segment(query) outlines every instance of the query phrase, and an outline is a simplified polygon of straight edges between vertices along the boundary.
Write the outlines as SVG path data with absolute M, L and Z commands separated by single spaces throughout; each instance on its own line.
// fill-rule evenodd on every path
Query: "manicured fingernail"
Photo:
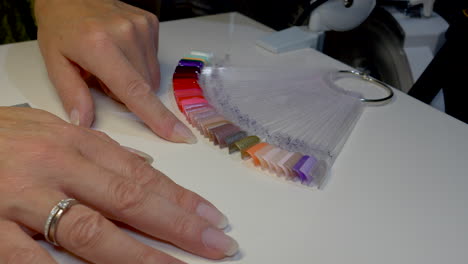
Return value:
M 179 122 L 174 126 L 173 132 L 175 137 L 180 139 L 180 140 L 189 144 L 193 144 L 197 143 L 197 139 L 190 129 L 183 124 Z
M 124 148 L 133 153 L 137 155 L 146 161 L 147 163 L 152 164 L 154 160 L 151 156 L 143 152 L 136 149 L 124 146 L 123 146 Z
M 205 246 L 209 248 L 222 251 L 226 256 L 231 256 L 235 255 L 238 251 L 239 247 L 237 242 L 232 238 L 228 236 L 223 232 L 212 228 L 207 228 L 209 229 L 204 230 L 202 234 L 202 240 Z
M 70 123 L 74 125 L 78 126 L 80 125 L 79 114 L 78 110 L 77 109 L 73 109 L 70 113 Z
M 215 208 L 204 203 L 200 203 L 202 204 L 199 204 L 196 210 L 196 213 L 201 217 L 205 219 L 212 224 L 221 229 L 222 229 L 226 228 L 228 224 L 228 220 L 227 217 L 218 210 Z

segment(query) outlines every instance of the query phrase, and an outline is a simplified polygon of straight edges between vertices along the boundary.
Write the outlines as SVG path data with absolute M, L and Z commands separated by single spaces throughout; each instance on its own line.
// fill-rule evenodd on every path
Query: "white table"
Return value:
M 258 264 L 315 263 L 326 264 L 337 263 L 384 264 L 407 263 L 415 264 L 466 263 L 468 257 L 468 126 L 397 91 L 395 100 L 385 107 L 367 108 L 334 165 L 330 182 L 323 191 L 316 191 L 288 184 L 254 168 L 203 140 L 195 145 L 171 144 L 160 139 L 154 135 L 123 108 L 96 93 L 97 109 L 96 128 L 105 131 L 122 143 L 142 150 L 154 156 L 156 166 L 179 183 L 198 192 L 212 201 L 228 215 L 231 222 L 230 234 L 240 242 L 241 253 L 225 262 Z M 159 94 L 165 103 L 182 118 L 175 106 L 170 89 L 171 74 L 178 60 L 191 50 L 205 50 L 220 54 L 229 52 L 234 63 L 240 64 L 279 63 L 313 68 L 321 66 L 344 68 L 342 64 L 314 50 L 303 50 L 281 55 L 273 55 L 255 46 L 255 40 L 272 30 L 238 14 L 221 15 L 162 23 L 160 34 L 160 59 L 162 67 L 162 88 Z M 36 42 L 0 46 L 0 104 L 11 105 L 24 101 L 67 119 L 56 94 L 48 79 Z M 170 246 L 137 236 L 141 240 L 191 263 L 215 263 L 189 254 Z M 82 263 L 77 260 L 42 243 L 62 263 Z

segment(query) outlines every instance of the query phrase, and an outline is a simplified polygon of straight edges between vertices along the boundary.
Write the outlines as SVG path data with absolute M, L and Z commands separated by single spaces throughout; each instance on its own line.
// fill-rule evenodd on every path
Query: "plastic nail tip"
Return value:
M 186 60 L 182 59 L 183 60 L 180 60 L 178 64 L 179 66 L 194 67 L 203 68 L 204 64 L 203 62 L 190 60 Z
M 214 142 L 219 144 L 220 148 L 224 148 L 228 146 L 226 142 L 225 143 L 225 138 L 234 134 L 240 131 L 240 128 L 232 124 L 227 124 L 213 129 L 212 128 L 212 132 L 214 136 L 215 140 Z
M 192 117 L 193 122 L 199 122 L 199 120 L 210 116 L 218 115 L 218 113 L 215 109 L 211 108 L 207 108 L 199 111 L 193 112 L 191 115 L 191 119 Z
M 198 119 L 197 127 L 200 132 L 200 133 L 204 134 L 205 132 L 205 127 L 209 124 L 223 121 L 224 120 L 225 120 L 223 116 L 218 114 L 211 116 L 203 118 L 202 117 L 199 121 Z
M 202 62 L 204 65 L 208 64 L 206 60 L 202 58 L 197 58 L 194 56 L 187 56 L 182 59 L 184 60 L 189 60 Z
M 175 90 L 197 88 L 201 89 L 201 88 L 198 83 L 198 80 L 194 78 L 195 79 L 189 79 L 186 78 L 182 79 L 173 79 L 172 82 Z
M 196 115 L 201 113 L 214 111 L 214 109 L 212 107 L 208 106 L 202 106 L 198 107 L 186 110 L 185 113 L 186 116 L 188 120 L 192 123 L 194 118 Z
M 263 159 L 265 162 L 265 166 L 263 167 L 273 173 L 277 173 L 276 172 L 273 162 L 272 162 L 275 155 L 279 153 L 281 150 L 281 148 L 275 147 L 264 155 L 263 154 Z
M 191 99 L 206 99 L 202 96 L 187 96 L 183 97 L 176 97 L 176 102 L 178 107 L 181 112 L 183 111 L 183 107 L 182 103 L 184 100 Z
M 293 170 L 299 179 L 303 182 L 307 179 L 305 175 L 301 169 L 301 168 L 305 162 L 306 162 L 309 157 L 310 156 L 305 155 L 294 165 Z
M 201 94 L 199 95 L 175 95 L 175 98 L 178 103 L 180 103 L 185 100 L 188 99 L 197 98 L 201 99 L 205 99 L 206 101 L 206 98 Z
M 318 162 L 316 158 L 312 156 L 305 156 L 303 157 L 307 157 L 305 161 L 300 167 L 296 169 L 296 173 L 300 174 L 302 179 L 302 183 L 309 185 L 311 182 L 312 184 L 313 178 L 312 173 L 315 168 L 316 165 L 317 167 Z
M 269 146 L 269 144 L 264 142 L 261 142 L 252 147 L 247 150 L 246 151 L 246 155 L 250 156 L 252 159 L 255 166 L 260 166 L 260 162 L 255 154 L 264 147 Z
M 214 56 L 213 53 L 204 52 L 198 51 L 192 51 L 191 50 L 190 55 L 201 56 L 205 58 L 206 58 L 207 61 L 211 61 Z
M 192 89 L 174 90 L 174 96 L 177 98 L 187 96 L 202 96 L 204 95 L 202 90 L 197 88 L 190 88 Z
M 279 166 L 280 161 L 290 153 L 289 151 L 282 149 L 272 158 L 271 162 L 273 166 L 273 168 L 276 174 L 284 176 L 286 176 L 286 172 Z
M 203 120 L 198 124 L 198 129 L 205 137 L 205 135 L 208 136 L 209 134 L 208 129 L 207 131 L 206 127 L 208 124 L 220 122 L 225 121 L 224 117 L 219 115 L 218 116 L 214 116 Z M 213 143 L 214 141 L 214 134 L 213 136 Z M 212 131 L 211 132 L 212 134 Z
M 200 61 L 202 61 L 206 64 L 205 65 L 209 63 L 209 58 L 205 56 L 196 55 L 192 54 L 190 54 L 186 56 L 182 59 L 202 60 Z
M 259 161 L 261 167 L 266 169 L 268 166 L 265 161 L 264 159 L 264 155 L 265 155 L 276 147 L 272 145 L 268 145 L 263 148 L 255 153 L 254 155 L 256 156 Z
M 188 86 L 178 85 L 174 84 L 174 89 L 173 87 L 174 94 L 175 96 L 180 95 L 189 94 L 194 94 L 198 95 L 199 94 L 203 95 L 203 92 L 199 87 L 195 86 Z
M 188 55 L 187 54 L 186 58 L 199 59 L 204 61 L 206 63 L 204 64 L 209 64 L 210 60 L 211 59 L 207 56 L 201 55 L 192 54 L 192 53 Z
M 214 136 L 212 133 L 212 129 L 213 129 L 220 126 L 227 124 L 231 124 L 232 123 L 226 120 L 221 120 L 223 121 L 219 121 L 207 124 L 203 129 L 204 134 L 210 141 L 214 141 Z
M 227 146 L 229 147 L 234 143 L 248 136 L 246 132 L 244 131 L 240 131 L 236 133 L 225 138 L 224 141 L 225 141 Z
M 260 138 L 256 136 L 252 135 L 242 139 L 232 144 L 232 148 L 236 149 L 241 152 L 241 156 L 244 160 L 244 158 L 248 158 L 249 156 L 246 152 L 249 148 L 259 143 L 260 143 Z
M 194 89 L 198 89 L 201 91 L 203 91 L 199 84 L 197 82 L 195 83 L 193 79 L 173 79 L 173 90 L 176 91 L 180 91 Z
M 213 107 L 207 103 L 202 103 L 200 104 L 186 105 L 182 105 L 183 111 L 183 113 L 187 116 L 190 111 L 204 107 Z
M 194 98 L 192 99 L 188 99 L 180 101 L 181 105 L 185 107 L 185 106 L 192 105 L 196 106 L 197 105 L 205 104 L 209 104 L 207 100 L 206 99 Z
M 199 76 L 198 73 L 174 73 L 173 76 L 174 79 L 198 79 Z
M 189 57 L 201 58 L 202 59 L 206 60 L 207 62 L 211 61 L 211 60 L 213 56 L 211 54 L 203 52 L 196 51 L 192 51 L 191 53 L 190 51 Z
M 285 163 L 296 153 L 290 152 L 288 152 L 285 156 L 280 159 L 277 164 L 278 166 L 282 171 L 285 176 L 290 177 L 290 171 L 285 167 Z M 292 171 L 291 172 L 292 174 Z
M 182 103 L 182 101 L 189 99 L 193 99 L 195 98 L 202 99 L 206 99 L 206 98 L 202 96 L 204 95 L 197 95 L 193 96 L 194 95 L 190 96 L 176 96 L 175 98 L 176 102 L 181 110 L 181 112 L 183 108 Z
M 175 70 L 175 73 L 195 73 L 199 74 L 200 73 L 200 69 L 199 67 L 189 66 L 177 66 Z
M 299 153 L 291 153 L 291 155 L 289 155 L 279 163 L 279 166 L 284 170 L 286 175 L 291 178 L 297 177 L 294 171 L 293 170 L 294 166 L 299 162 L 299 160 L 304 156 Z
M 210 109 L 206 111 L 202 111 L 192 114 L 191 117 L 192 124 L 197 127 L 200 121 L 201 120 L 208 117 L 217 116 L 218 114 L 214 109 Z

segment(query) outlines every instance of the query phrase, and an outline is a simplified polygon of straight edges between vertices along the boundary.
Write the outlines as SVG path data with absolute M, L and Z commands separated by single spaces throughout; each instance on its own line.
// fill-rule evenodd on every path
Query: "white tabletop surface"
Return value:
M 467 263 L 468 257 L 468 126 L 398 91 L 393 102 L 383 107 L 367 107 L 334 165 L 329 183 L 322 192 L 289 184 L 255 168 L 248 162 L 242 162 L 238 156 L 231 156 L 202 139 L 195 145 L 174 144 L 165 142 L 154 135 L 133 116 L 120 106 L 96 92 L 97 110 L 95 128 L 105 131 L 120 142 L 151 154 L 155 159 L 154 165 L 182 185 L 199 193 L 213 202 L 227 214 L 231 223 L 229 234 L 237 239 L 241 247 L 240 254 L 223 262 L 260 264 L 313 263 L 327 264 L 336 263 L 384 264 L 407 263 L 416 264 Z M 175 106 L 170 88 L 171 75 L 179 59 L 191 50 L 211 51 L 217 54 L 230 53 L 233 63 L 245 65 L 282 64 L 313 68 L 318 67 L 346 68 L 342 64 L 320 53 L 308 49 L 275 56 L 255 46 L 255 40 L 272 30 L 238 14 L 221 15 L 161 23 L 160 34 L 160 60 L 162 68 L 161 98 L 179 117 L 183 118 Z M 0 105 L 10 105 L 26 102 L 67 119 L 56 94 L 48 79 L 36 41 L 0 46 Z M 191 255 L 168 245 L 135 235 L 139 239 L 192 264 L 214 262 Z M 60 263 L 83 263 L 67 254 L 42 243 Z

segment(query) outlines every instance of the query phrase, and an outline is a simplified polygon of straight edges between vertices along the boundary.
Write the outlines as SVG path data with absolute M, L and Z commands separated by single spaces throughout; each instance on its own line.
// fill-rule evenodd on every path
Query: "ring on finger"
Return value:
M 48 242 L 56 246 L 60 246 L 59 245 L 56 240 L 56 234 L 57 226 L 61 217 L 62 217 L 64 213 L 74 205 L 78 204 L 78 201 L 72 198 L 62 199 L 57 205 L 54 206 L 52 210 L 51 210 L 46 222 L 44 229 L 44 236 L 47 242 Z

